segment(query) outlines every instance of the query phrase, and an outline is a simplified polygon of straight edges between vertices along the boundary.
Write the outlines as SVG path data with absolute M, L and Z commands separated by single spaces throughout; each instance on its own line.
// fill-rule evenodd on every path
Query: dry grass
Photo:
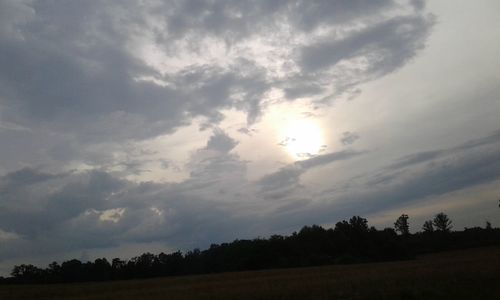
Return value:
M 118 299 L 122 300 L 135 299 L 300 299 L 469 299 L 500 299 L 500 247 L 487 247 L 428 255 L 411 261 L 335 266 L 218 274 L 115 282 L 54 285 L 0 286 L 0 300 L 18 299 L 81 299 L 90 300 Z

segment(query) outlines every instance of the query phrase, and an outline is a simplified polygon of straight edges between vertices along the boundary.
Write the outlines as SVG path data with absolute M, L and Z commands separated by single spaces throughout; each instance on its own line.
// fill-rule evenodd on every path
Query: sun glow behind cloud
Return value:
M 280 143 L 280 145 L 285 146 L 289 154 L 295 159 L 305 159 L 318 154 L 324 149 L 324 142 L 323 131 L 317 122 L 310 120 L 298 120 L 290 120 L 283 128 L 283 139 Z

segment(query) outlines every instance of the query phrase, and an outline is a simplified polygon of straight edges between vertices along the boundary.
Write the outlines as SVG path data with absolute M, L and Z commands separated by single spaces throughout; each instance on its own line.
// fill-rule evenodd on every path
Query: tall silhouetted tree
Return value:
M 433 223 L 431 220 L 427 220 L 429 221 L 425 221 L 422 227 L 423 232 L 426 233 L 430 233 L 434 232 L 434 228 Z
M 399 232 L 403 235 L 405 236 L 409 235 L 409 224 L 408 219 L 409 219 L 408 215 L 404 214 L 402 214 L 396 221 L 394 224 L 395 230 Z
M 486 222 L 485 229 L 488 230 L 492 230 L 492 226 L 491 222 L 487 221 Z
M 448 217 L 447 215 L 441 212 L 442 213 L 437 214 L 433 220 L 433 225 L 435 226 L 436 230 L 444 232 L 448 232 L 451 230 L 452 226 L 452 222 Z

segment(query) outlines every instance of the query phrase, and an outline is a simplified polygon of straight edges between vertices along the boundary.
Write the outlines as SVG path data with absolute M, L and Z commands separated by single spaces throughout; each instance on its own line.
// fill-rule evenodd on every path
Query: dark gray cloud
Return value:
M 258 105 L 260 95 L 266 88 L 262 75 L 254 74 L 247 68 L 244 78 L 237 66 L 228 71 L 210 67 L 192 67 L 186 72 L 182 72 L 169 79 L 171 86 L 161 86 L 149 81 L 136 80 L 144 76 L 163 78 L 158 72 L 137 58 L 137 54 L 128 51 L 127 37 L 129 26 L 145 26 L 144 30 L 149 30 L 139 14 L 138 19 L 125 14 L 131 24 L 120 28 L 112 14 L 122 14 L 123 7 L 94 2 L 36 3 L 30 11 L 34 12 L 33 20 L 15 28 L 19 35 L 3 36 L 0 57 L 9 58 L 1 60 L 0 84 L 3 109 L 10 110 L 13 120 L 30 128 L 35 124 L 52 130 L 75 133 L 78 138 L 84 141 L 116 140 L 146 138 L 171 131 L 176 127 L 186 124 L 192 117 L 205 116 L 214 122 L 221 121 L 220 109 L 235 105 L 229 94 L 229 90 L 241 89 L 248 99 L 237 106 L 247 110 L 252 119 L 259 114 Z
M 500 175 L 498 159 L 500 158 L 500 154 L 498 150 L 492 149 L 484 149 L 476 154 L 472 153 L 465 154 L 440 161 L 433 161 L 427 167 L 413 175 L 401 174 L 402 178 L 409 177 L 402 182 L 396 191 L 393 191 L 391 197 L 387 197 L 388 204 L 404 203 L 404 202 L 423 198 L 429 196 L 435 196 L 462 189 L 468 187 L 493 181 L 498 179 Z M 392 178 L 393 183 L 399 181 L 401 177 L 397 178 Z M 380 182 L 379 185 L 389 184 L 387 182 Z
M 467 150 L 477 147 L 478 147 L 486 145 L 491 145 L 500 142 L 500 130 L 499 130 L 489 135 L 488 135 L 484 137 L 474 139 L 460 145 L 456 147 L 451 149 L 452 151 Z
M 338 188 L 325 190 L 309 194 L 308 199 L 296 200 L 299 209 L 294 205 L 280 207 L 273 214 L 272 227 L 281 228 L 290 228 L 295 224 L 330 223 L 350 217 L 354 214 L 363 215 L 369 215 L 386 211 L 395 207 L 399 208 L 414 204 L 418 201 L 432 197 L 437 197 L 500 180 L 500 140 L 497 133 L 484 138 L 473 140 L 463 145 L 477 145 L 466 149 L 462 145 L 446 150 L 447 155 L 439 157 L 428 157 L 425 164 L 406 170 L 391 170 L 384 168 L 379 172 L 349 179 Z M 492 203 L 491 207 L 496 207 L 497 199 L 491 199 Z M 453 206 L 453 200 L 447 206 Z M 477 201 L 471 197 L 470 202 Z
M 381 0 L 369 1 L 365 0 L 345 1 L 333 1 L 324 0 L 311 3 L 308 1 L 298 1 L 293 7 L 296 26 L 308 31 L 310 31 L 322 25 L 331 25 L 349 23 L 372 15 L 391 8 L 395 5 L 395 2 L 390 0 Z
M 324 87 L 323 89 L 320 85 L 310 82 L 305 81 L 307 82 L 301 82 L 303 83 L 298 82 L 292 86 L 288 87 L 287 86 L 284 90 L 286 98 L 291 99 L 293 99 L 305 97 L 312 95 L 320 94 L 320 93 L 324 92 Z
M 437 150 L 433 151 L 426 151 L 407 155 L 399 159 L 394 163 L 390 165 L 391 170 L 392 169 L 397 169 L 406 167 L 410 166 L 431 160 L 447 154 L 447 152 L 443 150 Z
M 263 192 L 270 198 L 282 198 L 288 195 L 297 189 L 301 187 L 300 182 L 300 176 L 309 170 L 313 168 L 326 165 L 338 161 L 347 160 L 363 154 L 363 152 L 347 151 L 343 151 L 339 152 L 336 152 L 319 155 L 300 161 L 294 163 L 286 166 L 273 173 L 267 175 L 261 178 L 258 182 Z
M 258 227 L 254 220 L 263 217 L 256 208 L 262 200 L 250 200 L 259 190 L 267 187 L 270 194 L 264 197 L 262 201 L 277 196 L 280 188 L 300 188 L 299 176 L 309 169 L 335 161 L 348 159 L 358 154 L 351 152 L 331 153 L 297 163 L 261 179 L 257 186 L 245 180 L 245 163 L 229 152 L 236 142 L 221 130 L 215 130 L 207 145 L 194 154 L 191 161 L 196 162 L 197 170 L 192 173 L 190 179 L 177 184 L 148 182 L 138 183 L 119 178 L 117 173 L 93 171 L 51 174 L 27 168 L 7 174 L 0 178 L 0 207 L 0 230 L 20 236 L 18 241 L 8 244 L 14 247 L 23 246 L 27 252 L 34 253 L 36 247 L 42 245 L 47 253 L 82 249 L 105 248 L 129 243 L 162 242 L 174 247 L 199 246 L 214 242 L 258 233 Z M 7 247 L 0 252 L 5 257 L 16 256 L 11 247 Z M 297 172 L 285 172 L 292 169 Z
M 300 180 L 300 176 L 303 172 L 303 170 L 297 166 L 293 165 L 281 168 L 279 171 L 267 175 L 260 179 L 259 182 L 264 192 L 265 191 L 272 191 L 285 189 L 289 191 L 291 188 L 295 188 L 299 187 Z
M 351 145 L 359 139 L 360 137 L 357 133 L 348 131 L 344 132 L 343 133 L 341 139 L 342 144 L 347 145 Z
M 236 47 L 239 39 L 246 39 L 289 23 L 299 32 L 309 32 L 321 26 L 347 26 L 355 22 L 366 22 L 366 28 L 358 32 L 350 33 L 345 38 L 316 43 L 302 47 L 299 65 L 307 73 L 359 55 L 369 59 L 367 74 L 386 73 L 400 66 L 421 48 L 430 24 L 424 16 L 414 11 L 413 16 L 397 17 L 385 21 L 382 12 L 395 10 L 400 7 L 391 0 L 374 1 L 335 1 L 303 2 L 277 1 L 269 2 L 223 1 L 185 1 L 160 4 L 146 3 L 141 6 L 132 3 L 84 2 L 35 2 L 31 5 L 11 2 L 4 3 L 6 15 L 14 14 L 17 18 L 6 18 L 0 51 L 1 65 L 0 79 L 2 110 L 10 111 L 8 121 L 30 128 L 46 127 L 53 131 L 74 133 L 79 140 L 142 139 L 165 133 L 190 122 L 192 117 L 203 116 L 216 123 L 223 119 L 219 109 L 234 107 L 248 112 L 248 122 L 253 122 L 261 113 L 260 103 L 265 92 L 275 85 L 284 85 L 287 97 L 292 98 L 323 93 L 325 87 L 313 82 L 317 79 L 299 73 L 282 82 L 261 66 L 257 66 L 255 58 L 242 56 L 233 60 L 227 69 L 208 64 L 193 64 L 167 75 L 160 74 L 159 70 L 145 63 L 131 48 L 136 43 L 137 31 L 158 36 L 153 42 L 167 53 L 183 51 L 198 51 L 196 47 L 204 47 L 202 41 L 197 44 L 193 39 L 210 35 L 216 40 L 231 41 L 229 47 Z M 155 78 L 168 84 L 162 85 L 137 78 Z M 189 41 L 190 47 L 181 50 L 178 41 Z M 383 19 L 375 25 L 367 20 Z M 233 93 L 239 93 L 239 100 L 232 97 Z M 357 84 L 351 81 L 342 86 Z
M 60 226 L 62 222 L 73 218 L 83 213 L 88 209 L 106 209 L 108 204 L 104 200 L 112 193 L 123 188 L 124 182 L 106 173 L 97 171 L 80 174 L 46 174 L 28 168 L 7 174 L 0 179 L 1 191 L 1 204 L 3 208 L 0 214 L 0 228 L 8 231 L 12 231 L 23 236 L 30 237 L 49 231 L 55 227 Z
M 214 184 L 203 174 L 194 174 L 190 180 L 177 184 L 147 182 L 137 183 L 121 179 L 114 174 L 100 171 L 60 174 L 47 174 L 27 169 L 4 175 L 0 180 L 3 186 L 0 196 L 0 230 L 17 237 L 7 243 L 2 242 L 0 249 L 0 260 L 26 255 L 50 254 L 99 248 L 106 248 L 137 243 L 161 242 L 170 247 L 181 248 L 207 246 L 211 243 L 236 238 L 238 233 L 250 236 L 252 211 L 242 210 L 241 205 L 234 203 L 230 205 L 221 203 L 221 185 L 217 185 L 213 191 L 208 188 Z M 222 153 L 214 157 L 205 167 L 210 170 L 205 174 L 222 178 L 225 173 L 234 177 L 234 170 L 226 168 L 228 161 L 237 159 Z M 229 180 L 227 184 L 228 188 L 238 191 L 238 187 Z M 205 189 L 195 188 L 202 183 L 206 183 Z M 225 196 L 235 198 L 233 193 Z M 235 182 L 242 182 L 238 177 Z
M 480 138 L 471 140 L 463 144 L 447 149 L 442 149 L 427 151 L 420 152 L 407 155 L 399 159 L 388 167 L 390 169 L 394 169 L 394 170 L 411 166 L 418 164 L 427 162 L 448 156 L 452 156 L 465 151 L 483 146 L 491 145 L 500 142 L 500 130 L 490 135 Z
M 372 195 L 363 197 L 364 203 L 372 203 L 364 208 L 373 211 L 381 211 L 396 204 L 401 205 L 432 196 L 438 196 L 474 186 L 492 182 L 500 179 L 500 137 L 497 131 L 491 135 L 470 141 L 452 148 L 416 153 L 399 159 L 393 164 L 377 173 L 368 175 L 361 179 L 353 179 L 360 190 L 370 190 L 374 191 Z
M 237 141 L 236 141 L 220 130 L 216 130 L 212 136 L 210 138 L 207 143 L 206 149 L 220 151 L 218 152 L 226 153 L 230 151 L 232 149 L 237 145 Z
M 368 61 L 367 72 L 380 72 L 384 73 L 392 70 L 400 66 L 408 59 L 415 55 L 415 51 L 423 47 L 425 39 L 432 21 L 421 17 L 410 16 L 408 17 L 398 17 L 384 21 L 374 26 L 363 29 L 352 33 L 341 39 L 332 41 L 328 40 L 304 48 L 301 53 L 300 64 L 303 69 L 307 72 L 313 72 L 334 66 L 342 60 L 346 60 L 356 57 L 365 57 Z
M 343 151 L 339 152 L 336 152 L 319 155 L 313 157 L 306 160 L 299 161 L 294 164 L 301 167 L 301 168 L 306 170 L 311 168 L 328 164 L 336 161 L 349 159 L 355 157 L 364 153 L 365 152 L 349 151 Z
M 331 100 L 345 93 L 351 93 L 350 99 L 361 92 L 356 86 L 362 83 L 384 75 L 400 68 L 416 55 L 417 51 L 425 47 L 425 42 L 434 23 L 434 17 L 429 15 L 418 15 L 398 16 L 382 20 L 374 24 L 368 24 L 360 29 L 348 31 L 344 36 L 334 39 L 329 37 L 302 47 L 297 62 L 302 71 L 301 75 L 290 82 L 300 82 L 303 87 L 300 92 L 294 87 L 294 94 L 303 95 L 310 91 L 310 85 L 319 86 L 332 91 L 323 100 Z M 332 85 L 331 79 L 325 80 L 327 78 L 336 78 Z M 309 92 L 309 96 L 315 95 Z
M 232 42 L 250 37 L 266 30 L 279 27 L 281 22 L 289 24 L 296 30 L 308 33 L 322 26 L 329 26 L 353 22 L 369 18 L 387 9 L 396 8 L 396 2 L 391 0 L 381 0 L 369 1 L 365 0 L 347 1 L 316 1 L 312 3 L 308 1 L 290 1 L 286 0 L 268 1 L 224 1 L 182 1 L 166 4 L 157 9 L 165 13 L 167 21 L 168 35 L 179 37 L 193 30 L 201 35 L 223 36 L 228 42 Z
M 42 172 L 38 170 L 34 169 L 27 168 L 23 168 L 23 169 L 9 173 L 2 177 L 2 179 L 0 182 L 0 189 L 4 194 L 7 189 L 18 189 L 16 188 L 43 182 L 58 177 L 58 175 L 51 174 Z

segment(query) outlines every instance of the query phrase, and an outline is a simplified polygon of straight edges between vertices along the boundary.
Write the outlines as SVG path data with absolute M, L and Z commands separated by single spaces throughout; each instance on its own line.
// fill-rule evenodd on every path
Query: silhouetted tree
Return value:
M 343 220 L 344 221 L 338 222 L 336 223 L 334 231 L 339 232 L 341 232 L 347 234 L 350 232 L 352 227 L 347 221 Z
M 80 261 L 76 259 L 71 259 L 73 260 L 66 261 L 61 264 L 61 274 L 65 282 L 73 282 L 85 280 L 85 275 L 84 264 Z
M 368 232 L 368 223 L 367 219 L 363 218 L 359 216 L 353 216 L 349 221 L 349 223 L 353 230 L 357 232 Z
M 112 258 L 112 262 L 111 266 L 113 270 L 119 270 L 123 269 L 126 265 L 126 261 L 122 260 L 118 258 L 114 258 L 113 260 Z
M 434 230 L 433 221 L 429 220 L 427 221 L 425 221 L 422 227 L 423 232 L 426 233 L 430 233 L 434 232 Z
M 443 232 L 448 232 L 451 230 L 452 226 L 452 222 L 448 217 L 447 215 L 441 212 L 434 217 L 433 222 L 434 227 L 435 225 L 436 230 Z
M 11 273 L 12 276 L 17 279 L 21 282 L 25 282 L 27 283 L 34 282 L 40 279 L 43 274 L 43 270 L 33 265 L 29 264 L 22 264 L 18 266 L 14 266 L 14 267 Z
M 485 229 L 488 230 L 492 230 L 492 226 L 490 222 L 488 221 L 486 221 Z
M 395 230 L 401 233 L 402 235 L 407 236 L 409 235 L 409 224 L 408 219 L 409 219 L 408 215 L 404 214 L 402 214 L 396 221 L 394 224 Z
M 258 238 L 251 240 L 235 240 L 229 243 L 215 244 L 202 251 L 195 249 L 184 254 L 178 251 L 169 254 L 161 253 L 157 255 L 146 252 L 127 261 L 115 257 L 110 263 L 104 258 L 99 258 L 92 262 L 81 262 L 75 259 L 59 263 L 53 262 L 45 270 L 31 265 L 18 265 L 12 271 L 12 277 L 0 281 L 0 283 L 39 283 L 72 282 L 142 278 L 245 270 L 322 265 L 336 263 L 355 263 L 414 258 L 417 254 L 450 249 L 500 244 L 500 228 L 494 228 L 487 222 L 486 228 L 475 227 L 446 234 L 409 234 L 408 215 L 402 214 L 395 223 L 396 230 L 406 235 L 405 239 L 399 238 L 393 227 L 378 231 L 375 227 L 369 227 L 366 219 L 358 216 L 336 223 L 335 228 L 326 229 L 318 225 L 306 226 L 289 236 L 274 235 L 268 238 Z M 431 221 L 426 221 L 423 226 L 424 233 L 433 232 L 435 227 L 444 232 L 450 231 L 451 222 L 444 213 L 440 213 Z
M 106 258 L 99 258 L 95 260 L 93 264 L 91 264 L 89 272 L 92 274 L 94 280 L 109 280 L 112 274 L 112 267 L 110 263 L 108 262 Z

